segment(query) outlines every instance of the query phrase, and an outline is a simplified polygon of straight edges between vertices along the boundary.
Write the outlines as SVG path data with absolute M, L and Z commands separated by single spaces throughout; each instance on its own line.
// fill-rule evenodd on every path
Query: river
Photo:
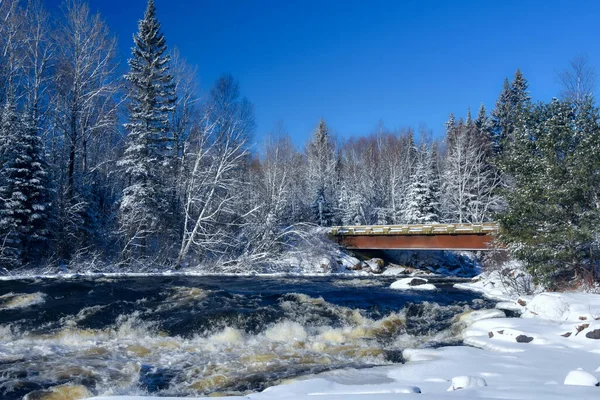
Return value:
M 155 277 L 117 278 L 36 279 L 0 282 L 0 399 L 20 399 L 27 393 L 63 384 L 85 385 L 92 394 L 105 395 L 116 394 L 170 396 L 185 396 L 215 394 L 238 394 L 257 391 L 295 377 L 345 367 L 364 368 L 402 362 L 401 351 L 406 348 L 459 344 L 460 327 L 454 316 L 469 310 L 493 306 L 474 293 L 459 290 L 441 281 L 436 291 L 399 291 L 388 288 L 395 279 L 385 277 L 363 278 L 333 276 L 313 277 Z

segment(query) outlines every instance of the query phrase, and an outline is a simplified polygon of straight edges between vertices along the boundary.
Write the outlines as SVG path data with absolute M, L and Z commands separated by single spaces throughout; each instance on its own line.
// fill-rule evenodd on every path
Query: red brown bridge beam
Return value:
M 493 235 L 499 231 L 498 225 L 493 223 L 486 223 L 482 224 L 441 224 L 419 225 L 397 225 L 332 227 L 329 234 L 340 244 L 348 249 L 363 250 L 492 250 L 496 248 Z

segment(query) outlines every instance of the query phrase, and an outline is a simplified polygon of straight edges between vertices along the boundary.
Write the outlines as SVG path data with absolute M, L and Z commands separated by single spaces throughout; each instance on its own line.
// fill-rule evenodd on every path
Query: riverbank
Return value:
M 296 380 L 267 389 L 263 392 L 239 397 L 227 397 L 222 399 L 250 399 L 254 400 L 319 398 L 328 399 L 396 399 L 401 392 L 402 398 L 429 399 L 459 398 L 468 399 L 485 399 L 494 398 L 527 400 L 540 399 L 597 399 L 600 394 L 600 387 L 593 387 L 600 375 L 600 295 L 587 293 L 541 293 L 535 296 L 524 297 L 512 296 L 488 279 L 482 279 L 474 283 L 459 285 L 464 289 L 476 290 L 501 300 L 499 307 L 523 313 L 521 318 L 507 318 L 502 310 L 493 310 L 467 313 L 461 317 L 465 324 L 463 339 L 468 346 L 449 347 L 434 349 L 406 349 L 403 354 L 406 364 L 368 369 L 344 369 Z M 116 400 L 116 397 L 98 397 L 94 400 Z M 119 399 L 146 399 L 150 397 L 120 397 Z

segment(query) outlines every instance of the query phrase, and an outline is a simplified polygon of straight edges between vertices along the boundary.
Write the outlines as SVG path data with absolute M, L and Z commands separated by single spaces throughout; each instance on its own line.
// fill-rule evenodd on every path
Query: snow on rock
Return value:
M 367 266 L 371 273 L 378 274 L 384 273 L 383 272 L 384 262 L 382 259 L 378 258 L 372 258 L 372 259 L 365 261 L 366 266 Z
M 393 289 L 404 290 L 433 290 L 437 289 L 435 285 L 427 283 L 427 279 L 419 278 L 404 278 L 393 282 L 389 287 Z
M 569 315 L 569 304 L 564 297 L 557 293 L 543 293 L 534 297 L 531 301 L 526 304 L 526 311 L 522 316 L 526 318 L 539 318 L 553 320 L 567 320 Z
M 502 310 L 498 309 L 489 309 L 491 310 L 468 311 L 462 314 L 458 317 L 460 321 L 466 323 L 464 324 L 470 325 L 478 321 L 486 319 L 497 318 L 505 318 L 506 314 Z
M 463 389 L 482 387 L 487 386 L 487 382 L 481 377 L 470 376 L 459 376 L 452 378 L 451 384 L 447 391 L 453 391 Z
M 600 295 L 589 294 L 585 293 L 541 293 L 529 301 L 526 305 L 523 317 L 528 318 L 537 318 L 558 321 L 567 321 L 580 322 L 593 321 L 600 316 Z
M 593 375 L 581 369 L 573 370 L 568 373 L 564 381 L 564 385 L 579 386 L 600 386 L 598 379 Z
M 516 302 L 512 302 L 502 301 L 503 302 L 498 302 L 495 307 L 496 309 L 511 311 L 520 313 L 524 310 L 522 305 L 521 305 Z

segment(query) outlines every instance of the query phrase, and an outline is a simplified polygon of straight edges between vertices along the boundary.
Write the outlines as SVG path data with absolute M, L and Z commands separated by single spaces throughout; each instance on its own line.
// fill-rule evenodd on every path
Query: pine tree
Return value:
M 50 205 L 49 200 L 49 182 L 47 168 L 43 155 L 41 141 L 31 121 L 23 121 L 18 114 L 12 97 L 5 104 L 1 125 L 2 137 L 7 139 L 8 143 L 3 150 L 3 162 L 1 170 L 0 203 L 0 231 L 2 235 L 3 243 L 2 261 L 11 266 L 27 263 L 43 255 L 49 235 L 48 226 Z
M 149 0 L 144 17 L 139 23 L 139 31 L 134 37 L 135 45 L 132 50 L 132 56 L 129 62 L 130 71 L 125 77 L 129 85 L 129 97 L 128 122 L 124 125 L 128 133 L 128 142 L 122 159 L 118 164 L 123 168 L 128 180 L 128 186 L 124 189 L 120 209 L 120 223 L 128 246 L 137 246 L 144 254 L 149 239 L 156 236 L 160 230 L 165 228 L 169 206 L 169 188 L 165 186 L 170 161 L 172 140 L 169 128 L 169 115 L 172 111 L 175 99 L 173 79 L 169 72 L 169 58 L 165 39 L 160 29 L 160 24 L 156 17 L 156 9 L 153 0 Z

